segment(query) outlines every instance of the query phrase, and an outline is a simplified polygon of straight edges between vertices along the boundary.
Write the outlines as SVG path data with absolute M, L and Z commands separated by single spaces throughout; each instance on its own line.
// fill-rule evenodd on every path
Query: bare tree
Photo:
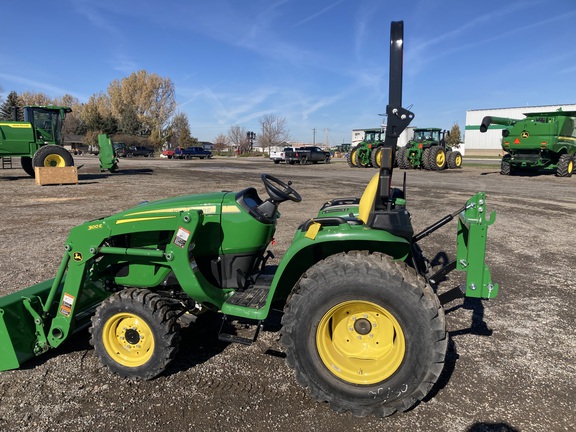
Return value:
M 228 138 L 231 144 L 236 147 L 237 154 L 242 154 L 249 151 L 250 143 L 247 137 L 247 129 L 238 125 L 235 125 L 230 127 L 228 131 Z
M 221 133 L 214 139 L 214 149 L 218 152 L 226 151 L 228 149 L 229 139 L 225 134 Z
M 289 133 L 287 129 L 287 122 L 285 117 L 279 117 L 273 114 L 267 114 L 260 118 L 259 123 L 261 127 L 261 132 L 258 138 L 259 145 L 263 148 L 267 148 L 270 154 L 270 148 L 276 146 L 281 146 L 283 142 L 289 141 Z

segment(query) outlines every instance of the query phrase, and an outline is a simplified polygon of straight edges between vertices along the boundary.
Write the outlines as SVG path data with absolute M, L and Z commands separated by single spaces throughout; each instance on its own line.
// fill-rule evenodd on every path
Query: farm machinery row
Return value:
M 302 200 L 292 184 L 267 174 L 260 176 L 267 196 L 261 197 L 255 188 L 177 197 L 142 204 L 110 216 L 86 222 L 72 229 L 65 243 L 62 261 L 54 278 L 0 298 L 0 370 L 16 369 L 32 358 L 62 345 L 73 334 L 89 326 L 94 353 L 113 373 L 133 379 L 151 379 L 163 373 L 179 350 L 181 325 L 206 312 L 220 313 L 223 319 L 253 323 L 254 338 L 247 338 L 221 330 L 220 340 L 252 344 L 262 324 L 276 308 L 283 309 L 281 340 L 289 366 L 293 368 L 298 382 L 309 389 L 313 399 L 329 403 L 338 412 L 349 411 L 358 416 L 385 416 L 409 409 L 427 396 L 443 371 L 449 339 L 442 301 L 449 292 L 452 301 L 459 297 L 486 299 L 497 297 L 499 288 L 485 263 L 487 231 L 496 215 L 487 211 L 485 194 L 479 191 L 453 212 L 419 233 L 414 232 L 406 203 L 406 190 L 391 187 L 397 139 L 415 115 L 402 107 L 402 60 L 403 22 L 391 23 L 390 84 L 386 136 L 382 146 L 381 165 L 359 198 L 336 198 L 322 206 L 316 215 L 299 225 L 292 242 L 277 266 L 268 263 L 282 202 Z M 433 268 L 417 242 L 456 218 L 456 258 L 440 268 Z M 464 280 L 440 296 L 437 289 L 451 271 L 461 272 Z
M 414 135 L 406 145 L 397 149 L 395 159 L 396 167 L 403 169 L 419 169 L 432 170 L 454 169 L 462 167 L 462 155 L 458 150 L 448 146 L 446 142 L 449 132 L 438 128 L 413 128 Z M 381 168 L 384 143 L 386 133 L 383 127 L 382 129 L 365 129 L 364 139 L 349 152 L 347 161 L 350 167 L 368 167 Z

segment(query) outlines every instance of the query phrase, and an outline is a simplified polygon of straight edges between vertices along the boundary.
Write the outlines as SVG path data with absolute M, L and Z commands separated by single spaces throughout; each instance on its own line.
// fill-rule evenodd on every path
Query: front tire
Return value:
M 353 148 L 349 153 L 347 158 L 347 162 L 350 168 L 355 168 L 359 167 L 358 162 L 358 153 L 357 155 L 358 148 Z
M 46 145 L 39 148 L 34 155 L 32 159 L 32 163 L 34 167 L 63 167 L 74 166 L 74 161 L 72 155 L 64 148 L 58 145 Z
M 373 414 L 382 417 L 410 409 L 427 395 L 442 372 L 447 346 L 444 312 L 431 287 L 403 263 L 395 262 L 387 255 L 350 252 L 331 256 L 310 268 L 297 285 L 285 307 L 282 341 L 286 351 L 288 364 L 294 369 L 299 382 L 310 389 L 315 400 L 328 402 L 335 411 L 350 411 L 357 416 Z
M 91 337 L 90 343 L 94 346 L 95 352 L 103 364 L 115 373 L 128 378 L 151 379 L 163 372 L 174 357 L 178 350 L 180 339 L 176 322 L 177 314 L 161 296 L 145 289 L 130 288 L 119 292 L 111 296 L 100 305 L 92 318 Z

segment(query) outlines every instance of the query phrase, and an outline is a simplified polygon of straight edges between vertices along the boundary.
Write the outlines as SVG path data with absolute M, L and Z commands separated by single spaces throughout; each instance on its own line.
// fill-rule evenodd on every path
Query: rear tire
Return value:
M 437 171 L 442 170 L 446 168 L 446 154 L 443 148 L 438 146 L 430 147 L 430 149 L 427 160 L 431 170 L 435 170 Z
M 34 167 L 63 167 L 74 166 L 74 161 L 72 155 L 64 148 L 58 145 L 46 145 L 39 148 L 34 155 L 32 159 L 32 163 Z
M 462 156 L 460 152 L 458 151 L 452 151 L 447 153 L 447 164 L 449 169 L 457 169 L 461 168 L 462 164 Z
M 378 169 L 381 168 L 382 164 L 382 159 L 383 147 L 381 146 L 374 149 L 371 152 L 371 158 L 372 166 Z
M 574 157 L 568 154 L 564 154 L 560 156 L 557 168 L 556 176 L 561 177 L 571 177 L 574 169 Z
M 511 165 L 509 161 L 510 161 L 510 157 L 509 155 L 505 155 L 502 159 L 501 164 L 501 169 L 500 174 L 502 175 L 509 176 L 513 174 L 513 170 Z
M 401 147 L 403 148 L 398 149 L 396 158 L 397 160 L 398 167 L 402 169 L 409 169 L 410 167 L 410 163 L 407 157 L 407 151 L 406 147 Z
M 302 157 L 299 162 L 301 166 L 302 165 L 306 165 L 307 163 L 308 162 L 306 157 Z
M 358 163 L 357 148 L 353 148 L 349 153 L 347 158 L 347 162 L 349 166 L 353 168 L 357 168 L 358 167 Z
M 329 402 L 332 409 L 339 412 L 348 411 L 357 416 L 376 415 L 382 417 L 410 409 L 429 393 L 442 372 L 448 341 L 443 310 L 437 297 L 426 281 L 403 263 L 394 261 L 386 255 L 356 252 L 331 256 L 311 267 L 301 279 L 288 300 L 282 321 L 283 327 L 282 342 L 286 351 L 288 364 L 293 368 L 300 384 L 309 388 L 315 400 Z
M 177 314 L 162 297 L 146 289 L 131 288 L 119 292 L 106 299 L 98 308 L 92 318 L 91 337 L 90 343 L 94 346 L 95 352 L 103 364 L 115 373 L 128 378 L 152 379 L 162 373 L 175 356 L 178 350 L 180 340 L 179 329 L 176 323 Z

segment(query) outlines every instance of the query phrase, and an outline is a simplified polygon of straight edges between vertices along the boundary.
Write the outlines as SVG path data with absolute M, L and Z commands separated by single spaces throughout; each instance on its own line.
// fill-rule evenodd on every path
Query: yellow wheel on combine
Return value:
M 384 254 L 355 251 L 330 256 L 309 269 L 294 289 L 286 304 L 282 321 L 283 327 L 282 342 L 285 348 L 288 364 L 294 369 L 299 382 L 310 389 L 313 397 L 320 401 L 328 401 L 336 411 L 350 411 L 357 416 L 373 415 L 384 416 L 410 409 L 426 396 L 442 372 L 448 341 L 443 310 L 438 298 L 426 281 L 403 263 L 396 262 Z
M 179 347 L 180 337 L 178 332 L 177 315 L 170 303 L 157 294 L 145 289 L 130 288 L 119 292 L 111 296 L 100 305 L 92 318 L 91 336 L 91 343 L 94 347 L 96 355 L 100 358 L 101 362 L 117 374 L 131 378 L 151 379 L 162 373 L 174 357 Z
M 574 169 L 574 155 L 564 154 L 560 156 L 557 168 L 556 176 L 561 177 L 571 177 L 573 173 Z

